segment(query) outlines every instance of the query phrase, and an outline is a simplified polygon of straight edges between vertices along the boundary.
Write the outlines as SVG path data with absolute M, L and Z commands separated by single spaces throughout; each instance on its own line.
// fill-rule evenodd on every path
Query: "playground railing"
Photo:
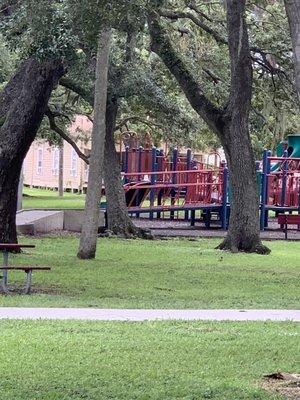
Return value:
M 290 157 L 288 155 L 288 151 L 285 150 L 282 157 L 274 156 L 273 157 L 270 151 L 265 150 L 263 155 L 260 190 L 261 188 L 261 205 L 260 226 L 262 230 L 268 226 L 268 212 L 270 209 L 284 211 L 300 211 L 300 158 Z
M 286 151 L 283 157 L 269 156 L 267 157 L 266 172 L 266 183 L 267 189 L 266 204 L 270 206 L 273 205 L 283 207 L 299 207 L 300 189 L 300 158 L 288 157 Z
M 223 191 L 224 187 L 222 170 L 209 171 L 205 170 L 183 170 L 179 171 L 161 171 L 145 173 L 123 173 L 126 183 L 124 187 L 128 207 L 152 207 L 165 205 L 170 206 L 190 204 L 222 204 L 224 198 Z

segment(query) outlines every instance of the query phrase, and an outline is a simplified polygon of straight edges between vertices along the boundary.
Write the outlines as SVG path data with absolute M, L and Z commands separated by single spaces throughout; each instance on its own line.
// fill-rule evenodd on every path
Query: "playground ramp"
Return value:
M 47 233 L 60 230 L 66 230 L 76 232 L 80 232 L 84 215 L 83 216 L 84 210 L 49 210 L 34 209 L 30 210 L 22 210 L 17 213 L 16 219 L 17 229 L 20 234 L 33 235 L 40 233 Z M 105 224 L 103 211 L 99 211 L 99 227 L 103 227 Z

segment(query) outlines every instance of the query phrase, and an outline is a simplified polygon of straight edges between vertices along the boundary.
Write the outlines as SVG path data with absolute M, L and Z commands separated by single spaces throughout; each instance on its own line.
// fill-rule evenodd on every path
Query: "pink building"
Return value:
M 23 165 L 24 185 L 33 187 L 58 188 L 59 176 L 59 162 L 61 149 L 51 145 L 45 140 L 35 140 L 28 152 Z M 83 190 L 86 186 L 88 174 L 88 166 L 83 160 L 79 158 L 76 152 L 70 144 L 64 141 L 63 146 L 63 185 L 65 190 Z M 90 150 L 90 135 L 92 128 L 92 123 L 84 116 L 76 116 L 75 120 L 69 129 L 70 136 L 75 140 L 78 147 L 84 154 L 88 154 Z

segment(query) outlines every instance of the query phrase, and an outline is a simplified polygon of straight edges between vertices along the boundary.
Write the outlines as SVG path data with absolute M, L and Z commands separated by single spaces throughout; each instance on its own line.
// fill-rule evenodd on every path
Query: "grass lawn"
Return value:
M 11 256 L 12 264 L 52 266 L 52 272 L 36 272 L 33 276 L 33 287 L 37 292 L 30 296 L 18 295 L 0 296 L 0 305 L 5 306 L 95 307 L 110 308 L 188 308 L 192 309 L 211 308 L 281 308 L 299 309 L 300 282 L 299 277 L 299 264 L 300 242 L 267 242 L 273 252 L 268 256 L 225 253 L 214 249 L 220 240 L 215 239 L 206 239 L 195 241 L 176 239 L 165 241 L 153 241 L 106 239 L 99 239 L 97 258 L 92 261 L 83 261 L 76 258 L 78 239 L 73 237 L 55 238 L 24 239 L 19 241 L 37 244 L 35 250 L 28 249 L 23 254 Z M 20 284 L 24 278 L 24 272 L 10 272 L 10 282 Z
M 297 372 L 297 350 L 299 343 L 299 326 L 293 323 L 264 323 L 172 322 L 156 322 L 134 323 L 123 322 L 19 321 L 0 321 L 1 338 L 0 369 L 1 382 L 0 389 L 0 400 L 77 400 L 81 399 L 96 400 L 119 399 L 126 400 L 172 400 L 176 399 L 187 400 L 213 399 L 218 400 L 268 400 L 283 399 L 279 395 L 267 393 L 260 386 L 263 375 L 278 371 Z
M 27 187 L 24 187 L 23 194 L 25 195 L 23 198 L 23 209 L 38 208 L 47 208 L 62 209 L 66 208 L 77 209 L 84 208 L 85 200 L 85 195 L 69 193 L 65 192 L 63 197 L 59 197 L 57 191 L 48 190 L 44 189 L 31 189 Z

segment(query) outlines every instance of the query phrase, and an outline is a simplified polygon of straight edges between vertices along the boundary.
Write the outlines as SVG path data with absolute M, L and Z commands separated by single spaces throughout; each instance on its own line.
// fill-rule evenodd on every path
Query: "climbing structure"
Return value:
M 174 150 L 171 157 L 167 157 L 162 151 L 155 148 L 148 150 L 141 148 L 131 150 L 127 148 L 122 159 L 124 189 L 129 213 L 138 216 L 145 214 L 151 218 L 177 218 L 189 220 L 193 226 L 196 219 L 201 219 L 208 228 L 213 218 L 223 230 L 228 227 L 228 217 L 230 213 L 230 186 L 228 170 L 225 161 L 221 162 L 219 166 L 207 165 L 194 159 L 190 150 L 184 155 L 179 155 L 177 149 Z M 260 195 L 260 225 L 262 230 L 268 227 L 269 211 L 282 212 L 300 212 L 300 135 L 294 135 L 278 147 L 276 156 L 272 155 L 270 151 L 264 151 L 263 160 L 257 163 L 257 182 Z

